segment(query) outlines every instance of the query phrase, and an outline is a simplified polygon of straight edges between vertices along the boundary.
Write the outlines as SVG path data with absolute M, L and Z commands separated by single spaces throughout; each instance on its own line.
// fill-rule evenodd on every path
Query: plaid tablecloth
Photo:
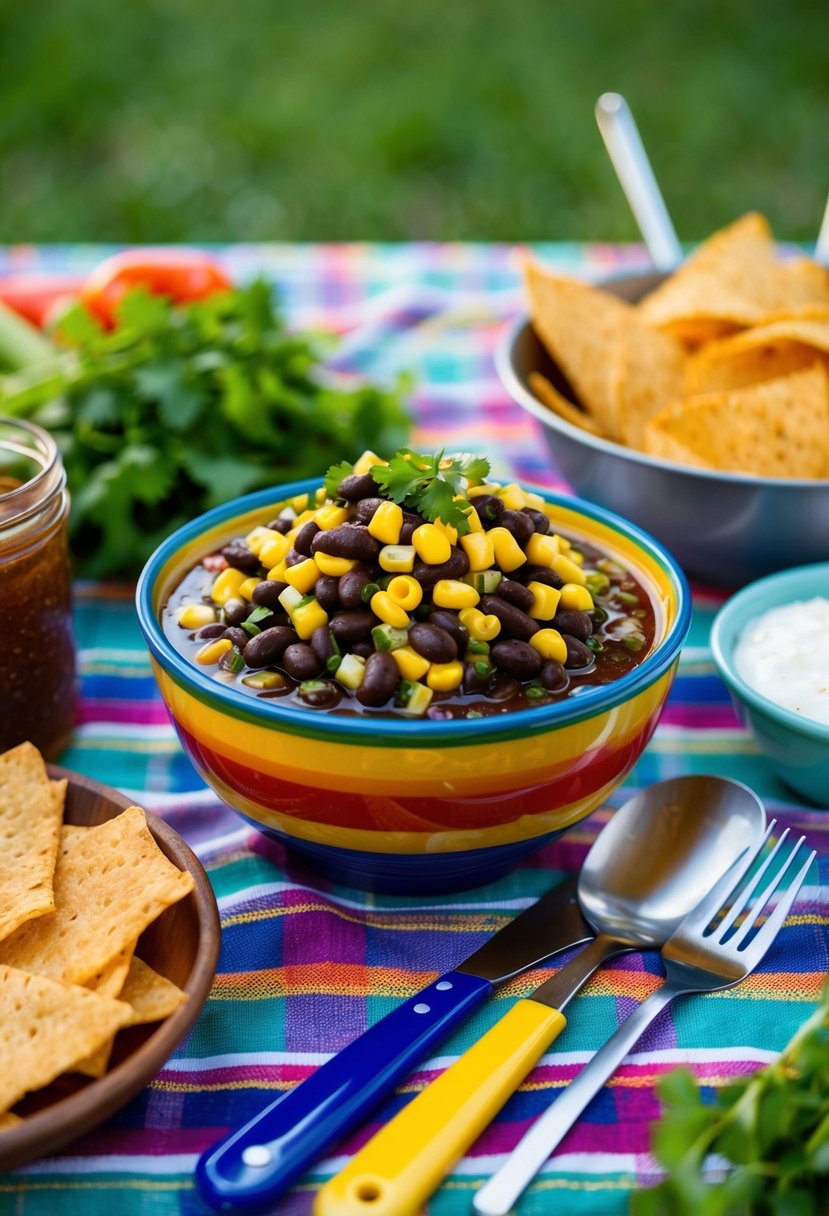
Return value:
M 601 1216 L 626 1212 L 630 1191 L 656 1177 L 647 1127 L 659 1111 L 653 1088 L 657 1076 L 681 1061 L 713 1088 L 770 1060 L 812 1009 L 827 970 L 829 815 L 807 810 L 773 777 L 735 716 L 711 662 L 708 627 L 722 597 L 697 587 L 693 627 L 673 692 L 654 739 L 626 783 L 602 810 L 496 884 L 445 898 L 393 898 L 333 886 L 249 828 L 206 790 L 181 751 L 155 688 L 133 613 L 131 588 L 81 583 L 76 592 L 82 695 L 77 730 L 62 763 L 122 789 L 170 822 L 192 844 L 208 871 L 221 907 L 224 943 L 211 997 L 193 1031 L 147 1089 L 111 1120 L 57 1154 L 0 1179 L 0 1211 L 22 1216 L 201 1213 L 191 1176 L 198 1152 L 311 1071 L 440 971 L 450 968 L 581 860 L 609 814 L 637 788 L 676 774 L 712 772 L 745 780 L 766 800 L 769 811 L 808 835 L 821 854 L 823 883 L 807 887 L 763 968 L 729 993 L 685 999 L 661 1017 L 522 1199 L 521 1216 L 551 1212 Z M 503 245 L 235 246 L 222 254 L 241 279 L 263 271 L 277 282 L 291 323 L 332 328 L 344 336 L 335 363 L 343 370 L 384 378 L 402 367 L 416 371 L 417 442 L 494 454 L 495 475 L 560 485 L 535 422 L 511 403 L 494 375 L 491 355 L 504 323 L 522 307 L 513 251 Z M 429 1204 L 430 1216 L 469 1213 L 473 1191 L 627 1013 L 655 987 L 660 968 L 654 956 L 630 955 L 604 969 L 570 1008 L 568 1029 Z M 548 972 L 537 970 L 510 984 L 408 1079 L 373 1120 L 312 1171 L 274 1211 L 298 1216 L 310 1212 L 314 1191 L 384 1122 Z M 563 270 L 595 276 L 645 266 L 641 249 L 552 245 L 539 250 Z M 0 269 L 83 270 L 106 252 L 97 248 L 10 249 L 0 256 Z

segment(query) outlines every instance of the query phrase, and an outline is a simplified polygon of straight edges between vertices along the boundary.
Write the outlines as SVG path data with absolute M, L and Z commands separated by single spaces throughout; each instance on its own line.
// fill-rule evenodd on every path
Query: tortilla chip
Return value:
M 625 328 L 618 336 L 611 357 L 611 391 L 616 399 L 616 414 L 620 434 L 625 443 L 635 447 L 641 446 L 645 427 L 650 418 L 684 392 L 687 352 L 681 344 L 668 335 L 638 322 Z
M 122 993 L 121 999 L 132 1007 L 133 1014 L 129 1025 L 137 1025 L 162 1020 L 175 1011 L 187 999 L 187 994 L 171 981 L 155 971 L 138 957 L 133 957 Z
M 83 838 L 90 829 L 89 827 L 81 825 L 69 824 L 64 823 L 61 828 L 59 850 L 61 856 L 65 854 L 71 847 Z
M 95 1079 L 105 1076 L 114 1045 L 114 1037 L 106 1042 L 95 1051 L 71 1067 L 71 1071 Z
M 651 454 L 694 466 L 767 477 L 820 478 L 829 475 L 829 382 L 822 366 L 817 365 L 809 370 L 733 391 L 699 396 L 672 403 L 651 420 L 645 431 L 645 450 Z
M 776 276 L 776 250 L 767 222 L 758 213 L 750 213 L 710 237 L 659 287 L 645 297 L 639 306 L 642 318 L 650 325 L 666 329 L 678 340 L 692 346 L 717 338 L 758 321 L 771 309 L 784 307 Z
M 775 345 L 736 349 L 731 346 L 732 338 L 719 342 L 709 343 L 689 358 L 686 369 L 686 394 L 693 394 L 735 389 L 769 380 L 783 377 L 812 366 L 818 361 L 814 349 L 793 342 L 780 342 Z
M 530 372 L 528 379 L 532 391 L 539 400 L 565 421 L 598 437 L 607 438 L 607 434 L 595 419 L 562 395 L 549 380 L 537 372 Z
M 27 1092 L 41 1088 L 112 1038 L 117 1029 L 128 1022 L 130 1014 L 128 1006 L 84 989 L 0 965 L 0 1111 L 6 1111 Z
M 134 940 L 166 908 L 194 889 L 192 875 L 178 870 L 162 853 L 148 830 L 142 809 L 133 806 L 113 819 L 91 830 L 60 859 L 55 874 L 55 913 L 25 924 L 0 944 L 0 962 L 71 983 L 86 984 Z
M 27 921 L 53 911 L 55 906 L 53 884 L 66 782 L 51 783 L 40 753 L 30 743 L 24 743 L 0 756 L 0 940 L 8 937 Z
M 607 353 L 621 330 L 628 325 L 635 314 L 634 306 L 609 293 L 580 282 L 550 273 L 532 261 L 526 261 L 524 269 L 533 326 L 571 384 L 580 404 L 608 436 L 617 437 L 615 402 L 611 394 Z
M 102 995 L 118 998 L 123 988 L 128 975 L 136 943 L 132 941 L 84 985 Z

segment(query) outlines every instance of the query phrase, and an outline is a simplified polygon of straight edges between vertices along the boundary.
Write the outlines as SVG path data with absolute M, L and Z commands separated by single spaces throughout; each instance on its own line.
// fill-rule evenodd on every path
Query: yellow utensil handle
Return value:
M 317 1195 L 313 1216 L 415 1216 L 455 1163 L 491 1121 L 567 1023 L 562 1013 L 526 998 L 518 1002 L 494 1027 L 397 1115 Z

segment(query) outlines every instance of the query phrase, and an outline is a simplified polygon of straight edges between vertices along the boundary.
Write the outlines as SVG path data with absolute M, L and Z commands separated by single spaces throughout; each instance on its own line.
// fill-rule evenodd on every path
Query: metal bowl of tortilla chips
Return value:
M 495 356 L 499 375 L 513 399 L 540 421 L 556 465 L 578 494 L 638 523 L 666 545 L 692 577 L 731 588 L 785 567 L 826 559 L 829 542 L 829 274 L 807 258 L 781 260 L 764 219 L 752 213 L 709 239 L 671 276 L 657 274 L 614 280 L 598 288 L 553 274 L 533 263 L 525 268 L 532 317 L 518 319 L 504 337 Z
M 200 863 L 180 837 L 164 822 L 132 805 L 126 797 L 87 778 L 45 765 L 35 747 L 25 743 L 0 756 L 0 832 L 7 864 L 0 863 L 0 1172 L 58 1149 L 112 1115 L 152 1079 L 193 1024 L 208 995 L 218 957 L 219 923 L 215 897 Z

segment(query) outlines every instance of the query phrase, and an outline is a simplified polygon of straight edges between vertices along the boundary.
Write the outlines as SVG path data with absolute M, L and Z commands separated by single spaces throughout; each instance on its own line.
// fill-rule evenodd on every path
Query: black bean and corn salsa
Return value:
M 274 507 L 274 518 L 208 556 L 185 576 L 163 609 L 164 632 L 176 649 L 201 669 L 259 699 L 281 698 L 306 709 L 344 714 L 471 719 L 544 706 L 617 679 L 639 664 L 652 648 L 656 627 L 654 607 L 642 584 L 610 555 L 554 529 L 554 512 L 541 497 L 514 485 L 487 482 L 489 463 L 480 457 L 424 455 L 403 449 L 387 463 L 367 452 L 352 466 L 345 462 L 330 469 L 316 495 L 304 495 Z

